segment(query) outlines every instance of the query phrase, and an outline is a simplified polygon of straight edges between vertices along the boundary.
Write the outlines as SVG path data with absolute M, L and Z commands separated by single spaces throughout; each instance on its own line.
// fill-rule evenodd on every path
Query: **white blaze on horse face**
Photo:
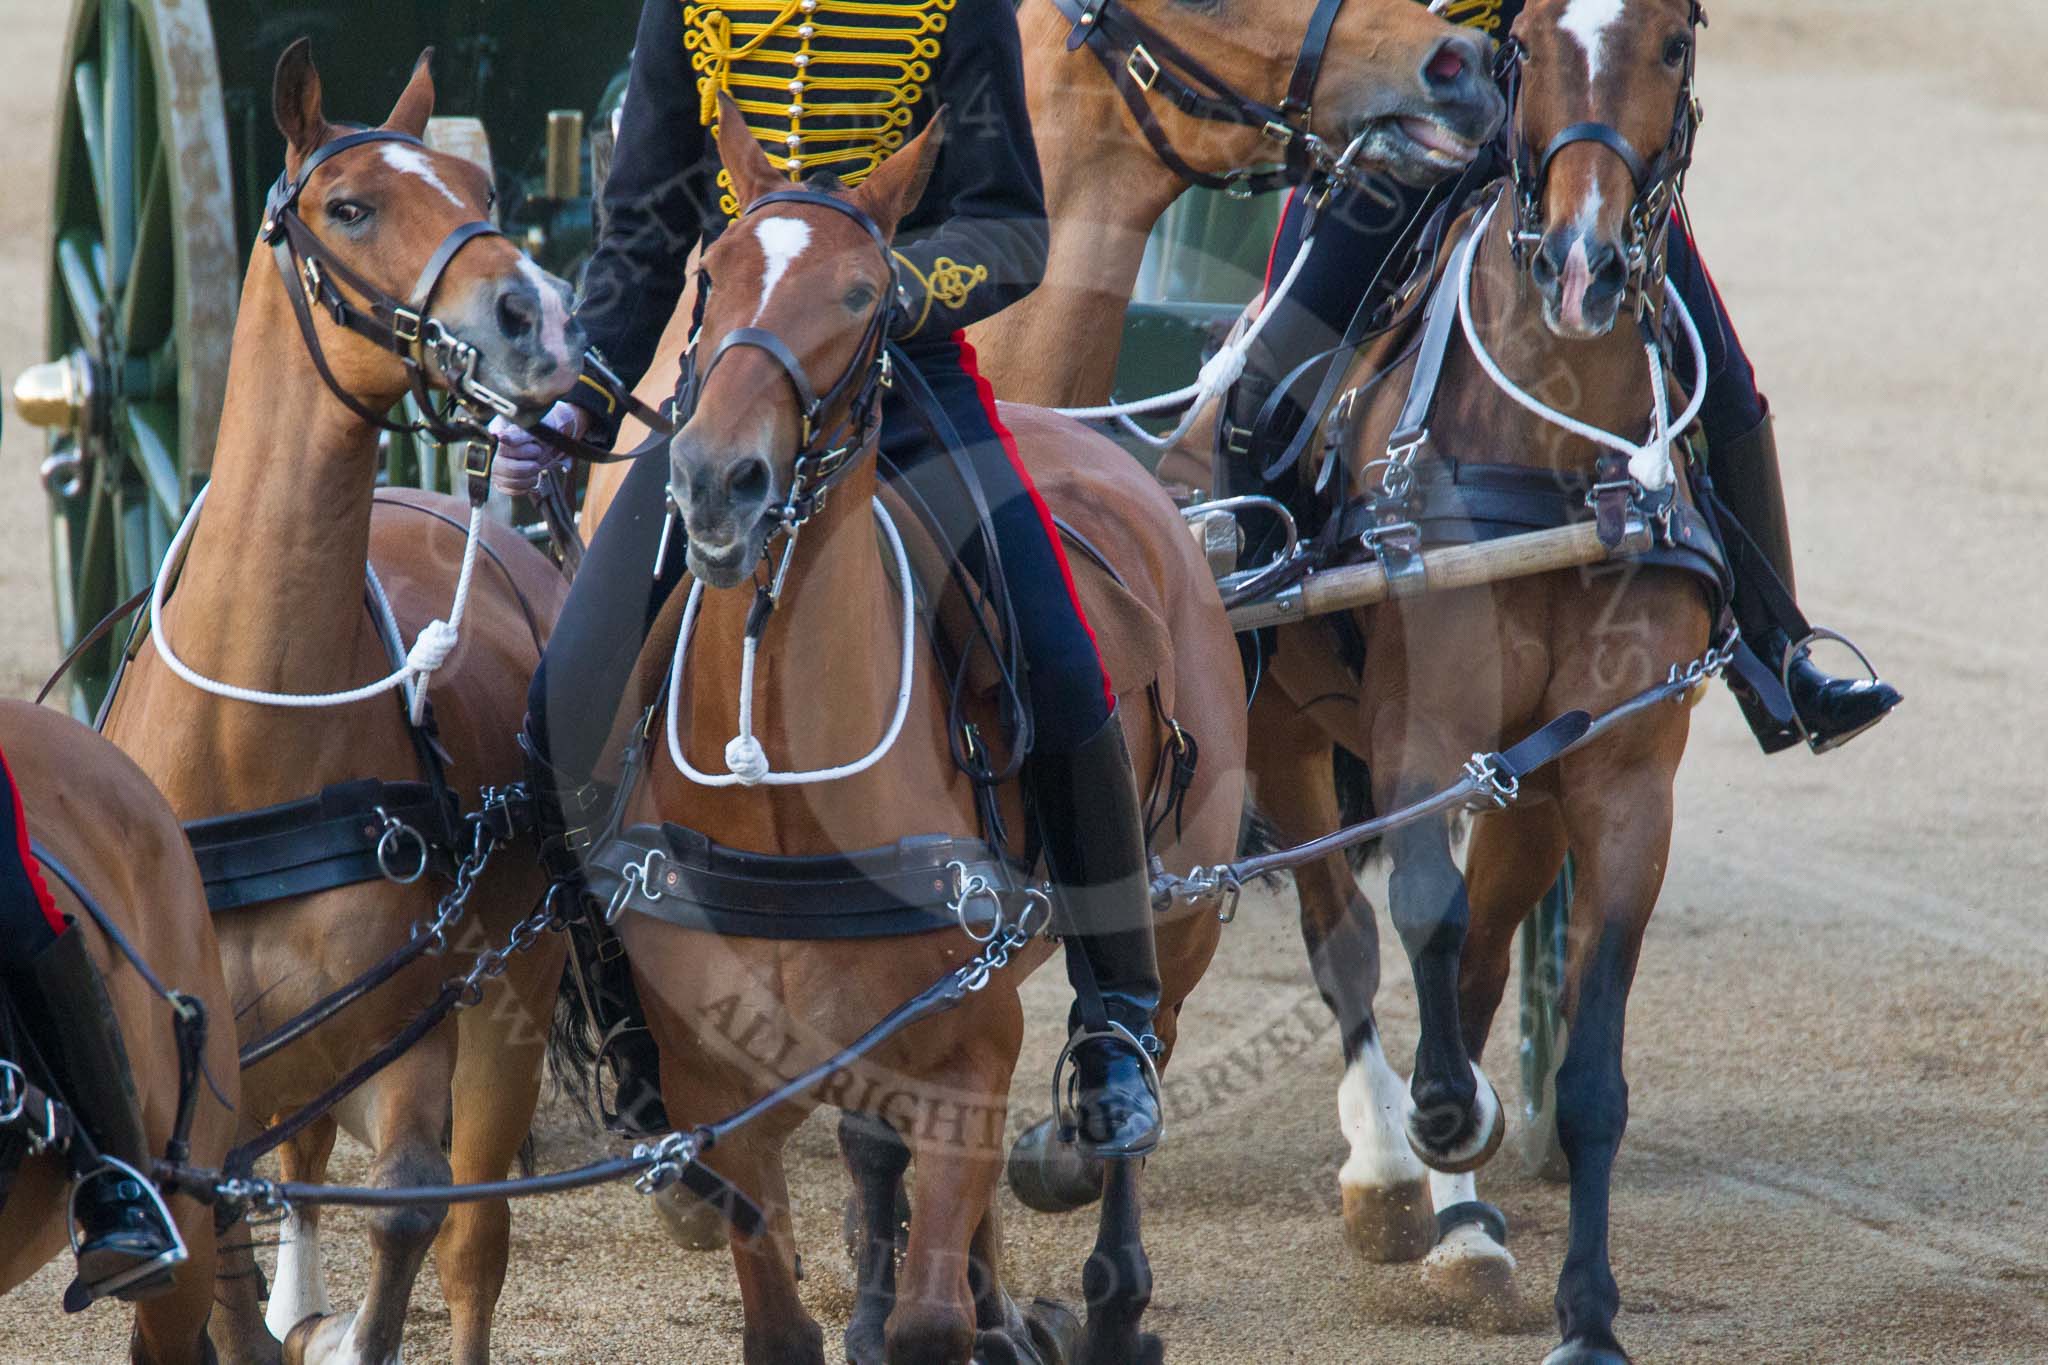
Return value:
M 1406 1133 L 1406 1118 L 1412 1103 L 1408 1089 L 1389 1065 L 1376 1032 L 1367 1039 L 1358 1057 L 1347 1066 L 1339 1091 L 1339 1123 L 1350 1145 L 1350 1154 L 1338 1174 L 1341 1187 L 1385 1189 L 1422 1180 L 1425 1168 L 1410 1146 Z
M 520 272 L 539 295 L 542 312 L 540 339 L 542 346 L 549 354 L 560 358 L 563 364 L 574 363 L 575 358 L 568 354 L 566 331 L 570 317 L 568 307 L 557 281 L 530 259 L 521 254 L 519 265 Z
M 1627 0 L 1571 0 L 1558 24 L 1560 28 L 1577 41 L 1586 54 L 1589 85 L 1598 79 L 1601 60 L 1601 50 L 1607 30 L 1622 17 Z
M 811 233 L 809 225 L 797 218 L 766 218 L 755 225 L 755 236 L 763 251 L 765 264 L 760 301 L 754 316 L 756 323 L 763 316 L 773 292 L 791 265 L 809 244 Z
M 423 180 L 457 207 L 467 210 L 469 206 L 442 180 L 426 153 L 417 147 L 401 143 L 384 143 L 381 148 L 383 158 L 389 166 L 400 173 L 414 176 Z

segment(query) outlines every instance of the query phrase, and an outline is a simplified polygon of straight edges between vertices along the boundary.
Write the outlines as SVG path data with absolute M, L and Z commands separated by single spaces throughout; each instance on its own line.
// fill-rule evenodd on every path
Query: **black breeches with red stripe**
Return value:
M 970 346 L 957 336 L 951 340 L 915 343 L 906 352 L 961 442 L 962 451 L 984 492 L 1027 672 L 1026 698 L 1033 724 L 1033 749 L 1047 753 L 1072 753 L 1099 731 L 1109 715 L 1113 697 L 1094 637 L 1075 594 L 1068 562 L 1050 512 L 1022 466 L 1011 434 L 1000 423 L 988 385 L 978 372 Z M 883 406 L 881 453 L 931 510 L 943 535 L 984 589 L 991 585 L 975 512 L 951 461 L 940 451 L 912 403 L 893 391 Z
M 1036 749 L 1068 753 L 1099 730 L 1109 714 L 1111 694 L 1095 643 L 1073 591 L 1067 563 L 1043 503 L 1024 472 L 964 340 L 922 343 L 907 353 L 960 437 L 985 492 L 1026 660 Z M 680 544 L 671 545 L 659 574 L 652 573 L 665 521 L 668 451 L 657 446 L 631 468 L 585 558 L 529 690 L 527 728 L 533 744 L 566 784 L 581 785 L 596 771 L 647 632 L 686 572 Z M 914 482 L 979 580 L 986 572 L 971 504 L 942 453 L 931 446 L 924 424 L 900 393 L 891 391 L 884 402 L 882 446 L 892 462 Z
M 52 900 L 30 850 L 22 801 L 4 757 L 0 757 L 0 815 L 9 825 L 0 835 L 0 963 L 19 965 L 53 944 L 66 927 L 65 919 Z

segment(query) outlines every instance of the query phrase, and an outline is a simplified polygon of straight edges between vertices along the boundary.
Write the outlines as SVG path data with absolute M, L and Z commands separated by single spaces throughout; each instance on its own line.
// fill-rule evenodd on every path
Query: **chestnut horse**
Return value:
M 995 1200 L 1008 1095 L 1024 1027 L 1017 986 L 1052 950 L 1039 939 L 958 1009 L 896 1035 L 862 1063 L 718 1144 L 707 1160 L 771 1213 L 763 1235 L 732 1243 L 746 1315 L 745 1358 L 752 1365 L 819 1365 L 821 1333 L 800 1302 L 781 1148 L 816 1104 L 877 1116 L 916 1164 L 916 1198 L 898 1287 L 889 1254 L 864 1258 L 860 1300 L 845 1345 L 860 1365 L 1061 1360 L 1061 1315 L 1043 1309 L 1027 1321 L 1003 1288 Z M 788 941 L 710 936 L 630 912 L 619 923 L 659 1047 L 668 1113 L 684 1128 L 736 1111 L 777 1082 L 828 1056 L 973 953 L 966 936 L 948 931 L 879 940 Z M 1110 554 L 1134 596 L 1157 621 L 1158 709 L 1140 679 L 1124 679 L 1123 716 L 1144 776 L 1171 736 L 1161 711 L 1169 707 L 1199 739 L 1202 757 L 1181 824 L 1157 850 L 1171 868 L 1219 861 L 1233 853 L 1240 818 L 1244 702 L 1231 633 L 1199 554 L 1160 487 L 1105 440 L 1041 410 L 1007 409 L 1004 416 L 1053 511 Z M 803 532 L 759 645 L 754 733 L 778 767 L 804 770 L 869 750 L 897 695 L 904 602 L 876 544 L 874 449 L 869 439 Z M 756 595 L 743 587 L 774 539 L 775 518 L 757 506 L 750 525 L 727 490 L 729 471 L 770 461 L 768 501 L 792 486 L 801 423 L 788 383 L 767 350 L 732 350 L 704 381 L 693 415 L 671 445 L 675 495 L 690 526 L 731 524 L 739 554 L 707 580 L 676 707 L 678 740 L 699 765 L 737 730 L 743 636 Z M 828 854 L 933 833 L 972 837 L 979 829 L 974 792 L 951 758 L 946 683 L 922 664 L 914 669 L 908 724 L 879 763 L 830 786 L 695 787 L 655 743 L 630 815 L 688 826 L 723 846 L 784 855 Z M 874 364 L 870 317 L 887 293 L 889 263 L 856 219 L 815 203 L 777 202 L 772 210 L 807 227 L 809 247 L 766 289 L 764 257 L 751 232 L 728 231 L 705 254 L 713 279 L 700 343 L 708 356 L 741 324 L 779 336 L 818 393 Z M 1104 1365 L 1152 1358 L 1158 1342 L 1137 1331 L 1151 1283 L 1137 1235 L 1137 1163 L 1109 1163 L 1102 1239 L 1086 1280 L 1094 1302 L 1078 1359 Z M 1214 909 L 1178 904 L 1158 918 L 1163 1000 L 1154 1031 L 1171 1051 L 1178 1008 L 1210 960 L 1219 932 Z M 921 191 L 942 134 L 938 120 L 843 198 L 887 237 Z M 731 110 L 721 122 L 720 151 L 742 205 L 786 186 Z M 900 1163 L 865 1191 L 870 1226 L 892 1220 Z M 643 675 L 664 671 L 668 654 L 659 642 L 642 661 Z M 1024 828 L 1015 792 L 1008 792 L 1008 828 Z
M 1121 321 L 1138 274 L 1145 241 L 1159 215 L 1192 183 L 1160 161 L 1146 142 L 1099 62 L 1088 52 L 1067 48 L 1071 24 L 1049 0 L 1026 0 L 1019 10 L 1027 95 L 1045 187 L 1051 234 L 1045 281 L 1032 295 L 967 331 L 998 397 L 1027 404 L 1075 405 L 1107 402 L 1122 340 Z M 1488 40 L 1438 19 L 1413 0 L 1345 0 L 1329 33 L 1308 126 L 1340 149 L 1371 127 L 1359 164 L 1427 183 L 1455 170 L 1498 125 L 1502 101 L 1486 78 Z M 1186 5 L 1176 0 L 1117 0 L 1119 8 L 1166 31 L 1234 89 L 1269 104 L 1280 104 L 1315 8 L 1304 0 L 1246 0 L 1225 10 Z M 1155 97 L 1152 103 L 1174 148 L 1197 173 L 1218 175 L 1276 156 L 1275 144 L 1254 127 L 1194 120 Z M 692 310 L 688 290 L 636 395 L 651 405 L 670 398 Z M 593 536 L 627 466 L 593 467 L 580 523 L 585 537 Z M 648 432 L 629 418 L 616 448 L 635 449 Z
M 192 668 L 243 687 L 312 694 L 350 688 L 389 671 L 386 649 L 365 604 L 365 561 L 372 561 L 408 638 L 449 607 L 459 573 L 467 508 L 454 499 L 377 494 L 378 432 L 329 391 L 308 352 L 271 247 L 258 244 L 246 274 L 211 488 L 162 626 Z M 410 1185 L 503 1178 L 530 1128 L 563 946 L 552 936 L 519 957 L 481 1005 L 442 1025 L 279 1153 L 287 1179 L 321 1180 L 339 1124 L 373 1150 L 370 1184 Z M 351 778 L 419 779 L 419 761 L 399 703 L 387 695 L 324 711 L 220 699 L 172 675 L 151 639 L 125 676 L 106 725 L 188 820 L 279 804 Z M 483 1362 L 508 1256 L 509 1213 L 502 1203 L 385 1210 L 368 1217 L 372 1256 L 369 1295 L 355 1313 L 328 1316 L 316 1209 L 301 1209 L 287 1223 L 267 1321 L 294 1360 L 395 1361 L 413 1280 L 432 1244 L 452 1317 L 456 1360 Z M 513 532 L 489 522 L 458 649 L 434 678 L 432 695 L 451 782 L 472 809 L 481 787 L 519 779 L 518 733 L 527 682 L 565 592 L 558 572 Z M 432 878 L 409 886 L 378 880 L 226 912 L 215 921 L 244 1043 L 294 1016 L 398 949 L 436 909 Z M 491 182 L 478 167 L 406 141 L 343 149 L 314 169 L 298 204 L 324 249 L 376 287 L 402 299 L 450 233 L 490 214 Z M 544 883 L 532 854 L 517 845 L 494 862 L 477 885 L 453 960 L 427 955 L 330 1022 L 250 1069 L 244 1079 L 243 1135 L 315 1097 L 415 1017 L 445 979 L 532 909 Z M 433 294 L 433 316 L 481 356 L 477 376 L 528 412 L 541 411 L 572 383 L 582 344 L 565 313 L 567 290 L 500 236 L 478 236 L 461 247 Z M 402 362 L 317 313 L 317 337 L 339 390 L 370 412 L 388 411 L 408 387 Z M 324 120 L 319 76 L 302 42 L 280 60 L 273 100 L 292 175 L 340 130 Z M 225 1268 L 215 1340 L 229 1360 L 273 1360 L 279 1352 L 260 1315 L 247 1252 Z M 424 56 L 384 127 L 417 137 L 428 121 L 435 94 Z
M 10 701 L 0 703 L 0 743 L 20 787 L 32 838 L 79 881 L 161 982 L 201 1002 L 209 1025 L 190 1138 L 193 1162 L 217 1167 L 234 1135 L 239 1089 L 231 1009 L 201 881 L 183 832 L 165 801 L 141 770 L 110 743 L 54 711 Z M 120 1025 L 151 1150 L 161 1156 L 172 1131 L 179 1102 L 180 1063 L 171 1010 L 107 938 L 61 877 L 45 874 L 52 896 L 86 936 Z M 215 1288 L 215 1232 L 213 1211 L 187 1197 L 168 1200 L 189 1254 L 167 1292 L 138 1302 L 130 1357 L 140 1365 L 200 1365 L 214 1359 L 205 1336 Z M 26 1158 L 0 1205 L 0 1295 L 10 1291 L 67 1246 L 68 1171 L 58 1155 Z
M 1559 1140 L 1570 1166 L 1569 1242 L 1555 1302 L 1563 1341 L 1549 1365 L 1618 1365 L 1626 1359 L 1612 1331 L 1619 1297 L 1608 1256 L 1610 1177 L 1628 1111 L 1621 1052 L 1626 999 L 1671 848 L 1674 778 L 1689 732 L 1686 706 L 1665 704 L 1635 715 L 1526 784 L 1521 803 L 1478 819 L 1462 874 L 1442 819 L 1391 836 L 1390 913 L 1412 961 L 1422 1020 L 1411 1105 L 1382 1061 L 1369 1086 L 1377 1111 L 1406 1121 L 1373 1123 L 1354 1162 L 1398 1173 L 1411 1147 L 1430 1167 L 1438 1207 L 1474 1199 L 1471 1174 L 1499 1139 L 1500 1107 L 1477 1067 L 1507 980 L 1516 928 L 1571 854 L 1576 866 L 1563 1010 L 1571 1041 L 1555 1079 Z M 1475 221 L 1469 277 L 1452 255 L 1452 278 L 1470 280 L 1464 323 L 1508 379 L 1560 413 L 1636 444 L 1652 426 L 1653 382 L 1633 304 L 1645 309 L 1646 325 L 1682 338 L 1658 265 L 1692 131 L 1694 0 L 1637 0 L 1627 6 L 1532 0 L 1517 22 L 1522 74 L 1513 128 L 1523 167 Z M 1451 783 L 1471 754 L 1517 740 L 1550 717 L 1577 708 L 1598 717 L 1707 653 L 1712 618 L 1697 577 L 1637 563 L 1603 571 L 1570 570 L 1374 607 L 1362 620 L 1367 646 L 1361 703 L 1376 802 L 1389 810 Z M 1515 402 L 1454 328 L 1421 457 L 1502 461 L 1556 474 L 1559 488 L 1586 488 L 1603 448 Z M 1373 389 L 1347 452 L 1355 498 L 1377 488 L 1414 362 L 1407 359 Z M 1651 488 L 1671 479 L 1665 448 L 1653 438 L 1631 468 Z M 1476 1223 L 1459 1229 L 1468 1251 L 1510 1265 L 1488 1231 Z M 1379 1181 L 1380 1204 L 1400 1203 L 1404 1180 Z

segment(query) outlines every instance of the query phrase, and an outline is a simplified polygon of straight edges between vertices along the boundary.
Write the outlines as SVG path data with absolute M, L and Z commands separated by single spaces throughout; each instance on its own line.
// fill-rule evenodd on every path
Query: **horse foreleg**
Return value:
M 281 1342 L 298 1323 L 311 1316 L 324 1316 L 332 1311 L 325 1283 L 320 1224 L 321 1208 L 317 1205 L 292 1205 L 280 1230 L 276 1270 L 264 1319 L 270 1331 Z M 316 1122 L 278 1150 L 282 1178 L 290 1182 L 323 1183 L 338 1129 L 332 1116 Z
M 171 1291 L 139 1303 L 131 1343 L 132 1365 L 215 1365 L 217 1358 L 206 1333 L 214 1305 L 216 1237 L 212 1210 L 185 1198 L 172 1201 L 172 1207 L 189 1254 L 189 1260 L 177 1270 Z
M 847 1237 L 856 1272 L 856 1305 L 843 1337 L 850 1365 L 881 1365 L 885 1358 L 885 1326 L 896 1299 L 896 1262 L 907 1220 L 907 1206 L 902 1205 L 903 1177 L 910 1161 L 910 1150 L 898 1133 L 880 1117 L 848 1111 L 839 1119 L 838 1142 L 854 1188 L 849 1196 Z
M 1625 1011 L 1643 937 L 1667 865 L 1672 819 L 1671 768 L 1603 763 L 1597 758 L 1566 768 L 1565 816 L 1578 864 L 1578 878 L 1570 914 L 1569 953 L 1564 1010 L 1569 1040 L 1557 1079 L 1559 1139 L 1570 1168 L 1570 1207 L 1567 1250 L 1555 1300 L 1562 1343 L 1545 1365 L 1625 1365 L 1626 1358 L 1613 1332 L 1620 1296 L 1608 1256 L 1611 1172 L 1627 1122 L 1628 1089 L 1622 1066 Z
M 755 1200 L 765 1214 L 766 1225 L 752 1237 L 733 1236 L 729 1244 L 740 1288 L 744 1315 L 743 1358 L 745 1365 L 825 1365 L 822 1329 L 803 1306 L 799 1292 L 790 1201 L 782 1155 L 787 1127 L 774 1126 L 745 1130 L 721 1142 L 706 1158 L 706 1164 Z M 691 1112 L 679 1102 L 684 1096 L 664 1054 L 664 1096 L 672 1116 Z M 719 1096 L 700 1096 L 705 1117 L 738 1109 L 746 1098 L 724 1094 L 731 1102 L 722 1109 L 715 1109 Z
M 1164 1359 L 1160 1338 L 1139 1329 L 1153 1291 L 1152 1274 L 1142 1241 L 1139 1189 L 1141 1162 L 1131 1160 L 1105 1162 L 1105 1177 L 1096 1244 L 1083 1272 L 1083 1289 L 1089 1310 L 1076 1365 L 1156 1365 Z
M 886 1326 L 887 1365 L 968 1365 L 976 1340 L 975 1300 L 970 1262 L 974 1236 L 994 1202 L 994 1187 L 1000 1171 L 1000 1138 L 1008 1108 L 997 1097 L 1006 1093 L 1008 1066 L 986 1065 L 945 1075 L 944 1086 L 926 1096 L 914 1129 L 907 1135 L 916 1165 L 914 1212 L 901 1270 L 901 1287 Z M 988 1102 L 969 1105 L 954 1096 L 985 1095 Z
M 373 1211 L 366 1220 L 372 1253 L 369 1287 L 362 1304 L 354 1312 L 306 1319 L 285 1340 L 285 1360 L 293 1365 L 397 1365 L 412 1286 L 444 1218 L 445 1205 L 410 1205 Z M 448 1124 L 454 1029 L 443 1027 L 346 1103 L 343 1118 L 376 1152 L 369 1174 L 369 1184 L 385 1187 L 447 1184 L 452 1171 L 440 1143 Z
M 458 1017 L 459 1039 L 454 1080 L 451 1166 L 456 1182 L 496 1181 L 507 1177 L 530 1128 L 539 1096 L 548 1028 L 566 947 L 559 935 L 552 935 L 512 960 L 506 978 L 489 985 L 481 1002 Z M 483 1365 L 488 1360 L 492 1317 L 505 1281 L 509 1258 L 511 1214 L 506 1201 L 451 1205 L 434 1249 L 441 1287 L 452 1317 L 452 1359 L 460 1365 Z M 504 897 L 498 902 L 508 908 L 521 904 L 521 897 Z

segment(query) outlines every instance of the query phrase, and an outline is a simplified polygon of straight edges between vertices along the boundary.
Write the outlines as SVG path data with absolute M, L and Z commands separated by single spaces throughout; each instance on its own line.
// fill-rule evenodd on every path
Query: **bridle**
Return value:
M 1243 197 L 1301 183 L 1314 174 L 1342 173 L 1340 152 L 1312 131 L 1312 103 L 1333 27 L 1344 0 L 1316 0 L 1284 97 L 1277 107 L 1240 93 L 1158 29 L 1114 0 L 1051 0 L 1073 26 L 1065 43 L 1069 52 L 1085 44 L 1108 73 L 1154 153 L 1167 168 L 1193 184 Z M 1279 164 L 1236 168 L 1220 175 L 1199 170 L 1178 153 L 1160 124 L 1148 97 L 1157 93 L 1181 113 L 1202 120 L 1256 128 L 1278 146 Z
M 1636 192 L 1627 216 L 1623 248 L 1638 322 L 1642 325 L 1660 300 L 1667 263 L 1666 243 L 1673 209 L 1680 200 L 1703 112 L 1695 90 L 1697 42 L 1688 40 L 1683 77 L 1669 137 L 1654 158 L 1647 160 L 1614 126 L 1600 121 L 1572 123 L 1551 139 L 1539 157 L 1533 155 L 1520 130 L 1521 67 L 1529 52 L 1521 39 L 1510 36 L 1501 49 L 1509 96 L 1510 182 L 1516 208 L 1510 246 L 1518 269 L 1526 264 L 1527 253 L 1544 238 L 1542 198 L 1553 161 L 1567 146 L 1592 142 L 1613 152 L 1628 170 Z M 1692 0 L 1688 22 L 1693 34 L 1708 22 L 1699 0 Z
M 876 421 L 881 391 L 890 384 L 891 366 L 883 343 L 890 306 L 884 290 L 844 371 L 821 393 L 814 388 L 800 360 L 781 337 L 769 329 L 751 326 L 735 328 L 722 337 L 701 374 L 696 371 L 694 335 L 677 400 L 677 426 L 687 421 L 712 374 L 726 356 L 741 348 L 757 349 L 775 362 L 796 400 L 801 426 L 789 493 L 774 515 L 784 529 L 793 531 L 822 509 L 829 489 L 853 467 L 856 458 L 866 447 Z M 864 231 L 880 253 L 887 277 L 892 265 L 889 244 L 879 225 L 852 201 L 816 190 L 793 188 L 768 192 L 753 201 L 737 220 L 741 222 L 773 204 L 795 204 L 826 209 L 850 219 Z M 699 268 L 699 320 L 710 291 L 708 274 Z M 827 427 L 830 413 L 843 406 L 839 421 Z
M 393 433 L 424 434 L 441 443 L 482 440 L 488 414 L 516 419 L 520 405 L 489 388 L 477 377 L 480 353 L 433 318 L 430 307 L 444 275 L 462 249 L 477 238 L 503 235 L 489 221 L 473 220 L 454 227 L 429 258 L 408 297 L 402 301 L 384 292 L 342 261 L 310 230 L 297 205 L 314 172 L 332 158 L 360 146 L 383 143 L 424 149 L 422 140 L 391 128 L 355 131 L 326 143 L 308 155 L 295 178 L 282 174 L 268 195 L 260 237 L 273 251 L 307 349 L 325 385 L 350 412 L 378 429 Z M 319 340 L 312 312 L 317 307 L 336 324 L 403 360 L 421 417 L 415 422 L 394 422 L 345 389 L 333 374 Z M 437 406 L 432 391 L 431 370 L 440 372 L 447 395 Z M 362 302 L 351 303 L 343 288 Z

